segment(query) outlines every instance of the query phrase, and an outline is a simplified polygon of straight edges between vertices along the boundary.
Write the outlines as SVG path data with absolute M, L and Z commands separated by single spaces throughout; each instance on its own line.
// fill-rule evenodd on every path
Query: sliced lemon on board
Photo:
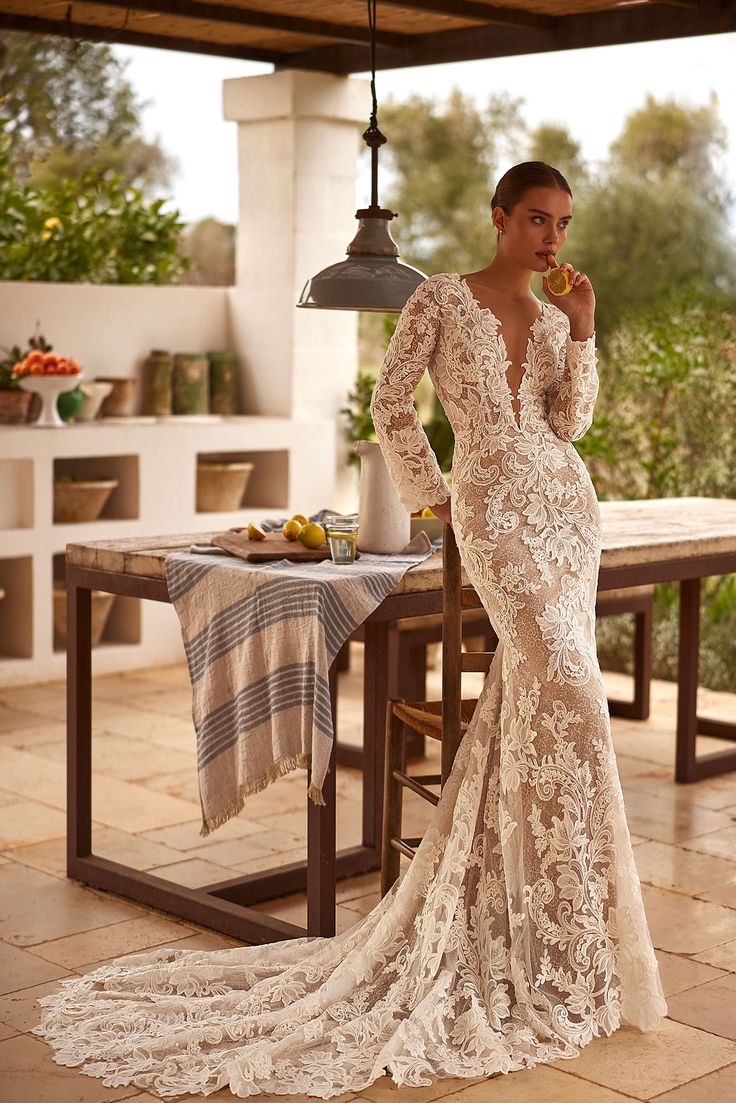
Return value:
M 249 523 L 247 531 L 248 539 L 253 540 L 262 540 L 266 539 L 266 532 L 258 525 L 253 522 Z
M 557 268 L 551 268 L 546 277 L 548 290 L 554 295 L 560 297 L 568 294 L 572 289 L 572 284 L 567 269 Z

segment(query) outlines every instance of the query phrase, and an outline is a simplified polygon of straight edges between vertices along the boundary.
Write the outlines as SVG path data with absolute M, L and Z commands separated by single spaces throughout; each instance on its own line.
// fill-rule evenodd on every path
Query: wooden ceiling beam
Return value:
M 112 45 L 119 44 L 148 47 L 183 52 L 230 57 L 242 60 L 276 64 L 282 61 L 283 54 L 276 52 L 164 35 L 159 35 L 81 23 L 73 20 L 53 20 L 0 12 L 0 29 L 27 32 L 42 35 L 52 35 L 107 43 Z
M 475 20 L 482 24 L 494 24 L 549 29 L 554 26 L 558 17 L 549 16 L 523 10 L 479 3 L 474 0 L 378 0 L 379 6 L 390 6 L 420 12 L 446 15 L 459 18 Z M 380 24 L 380 13 L 377 20 Z
M 339 42 L 358 44 L 369 44 L 369 26 L 357 26 L 299 16 L 293 16 L 217 3 L 202 2 L 202 0 L 120 0 L 121 9 L 178 17 L 226 25 L 250 27 L 321 38 L 332 38 Z M 412 41 L 413 37 L 377 28 L 377 43 L 389 46 L 402 46 Z M 109 8 L 112 0 L 81 0 L 72 7 L 100 6 Z
M 409 49 L 381 49 L 377 51 L 376 66 L 380 70 L 522 55 L 722 33 L 736 30 L 736 0 L 700 0 L 698 7 L 674 6 L 669 3 L 633 4 L 609 10 L 557 17 L 555 27 L 548 30 L 505 26 L 480 26 L 417 36 Z M 277 66 L 307 69 L 318 69 L 344 75 L 368 71 L 370 66 L 368 50 L 362 46 L 345 46 L 331 48 L 318 47 L 313 50 L 284 56 Z

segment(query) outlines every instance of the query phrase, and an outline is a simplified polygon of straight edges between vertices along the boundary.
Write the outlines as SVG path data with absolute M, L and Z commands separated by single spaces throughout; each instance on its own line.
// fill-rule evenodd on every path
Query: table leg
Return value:
M 307 933 L 311 935 L 332 936 L 335 932 L 336 858 L 336 762 L 337 718 L 337 659 L 330 665 L 329 678 L 334 737 L 329 766 L 323 787 L 325 806 L 319 805 L 308 799 L 307 832 Z
M 90 855 L 92 850 L 91 819 L 91 591 L 69 580 L 67 599 L 67 874 L 75 877 L 77 860 Z
M 387 701 L 396 691 L 391 674 L 397 670 L 397 633 L 389 631 L 390 621 L 366 621 L 364 625 L 365 650 L 364 659 L 363 761 L 363 845 L 376 849 L 376 869 L 380 866 L 383 808 L 383 780 L 385 749 L 385 722 Z

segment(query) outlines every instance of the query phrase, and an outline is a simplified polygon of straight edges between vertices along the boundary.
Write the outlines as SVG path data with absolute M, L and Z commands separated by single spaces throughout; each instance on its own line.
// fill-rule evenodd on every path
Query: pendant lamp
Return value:
M 411 294 L 427 277 L 415 267 L 399 262 L 399 251 L 390 233 L 389 223 L 397 214 L 379 206 L 377 194 L 378 148 L 387 141 L 377 125 L 377 103 L 375 86 L 376 0 L 368 0 L 368 16 L 370 35 L 372 109 L 369 126 L 362 136 L 371 151 L 371 206 L 355 212 L 359 223 L 358 231 L 346 251 L 348 259 L 325 268 L 306 282 L 297 306 L 306 308 L 385 312 L 400 312 Z

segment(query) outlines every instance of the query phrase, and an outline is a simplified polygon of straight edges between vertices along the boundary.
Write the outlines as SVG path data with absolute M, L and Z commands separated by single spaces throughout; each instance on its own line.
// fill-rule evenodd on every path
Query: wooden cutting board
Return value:
M 327 543 L 316 549 L 305 548 L 297 541 L 289 541 L 281 533 L 267 533 L 265 540 L 257 541 L 248 539 L 246 530 L 240 533 L 230 532 L 219 534 L 212 538 L 212 543 L 233 555 L 252 562 L 260 562 L 285 558 L 296 561 L 319 561 L 330 559 L 330 552 Z M 356 559 L 360 554 L 356 553 Z

